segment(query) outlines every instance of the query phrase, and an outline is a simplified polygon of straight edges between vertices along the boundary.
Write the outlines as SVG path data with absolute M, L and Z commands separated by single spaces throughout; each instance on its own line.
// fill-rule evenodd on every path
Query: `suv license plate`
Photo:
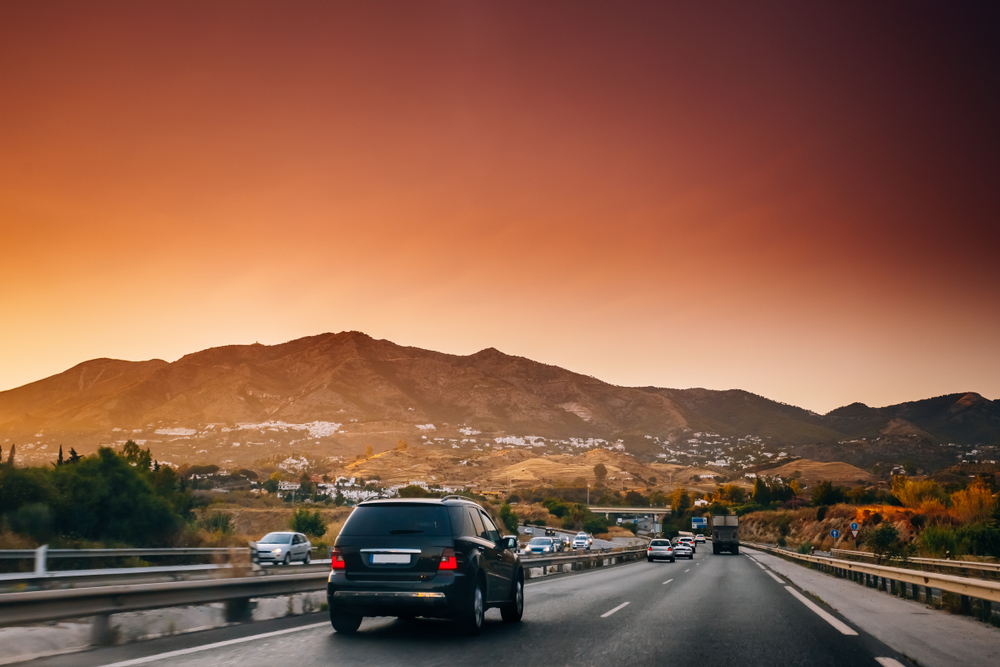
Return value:
M 410 560 L 410 556 L 407 554 L 373 554 L 371 557 L 371 563 L 376 564 L 409 564 Z

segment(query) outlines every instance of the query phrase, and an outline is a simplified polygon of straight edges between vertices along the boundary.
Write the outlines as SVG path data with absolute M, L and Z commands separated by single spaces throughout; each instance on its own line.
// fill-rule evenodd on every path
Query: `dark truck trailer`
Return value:
M 739 553 L 739 540 L 738 533 L 739 517 L 734 515 L 712 515 L 712 528 L 713 554 L 719 554 L 723 552 L 727 552 L 738 555 Z

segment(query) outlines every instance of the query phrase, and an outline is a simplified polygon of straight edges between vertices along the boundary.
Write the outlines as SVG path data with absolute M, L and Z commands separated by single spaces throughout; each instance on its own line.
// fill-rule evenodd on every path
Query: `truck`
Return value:
M 739 540 L 738 533 L 739 517 L 734 515 L 712 515 L 712 528 L 713 554 L 717 555 L 725 551 L 737 555 L 739 554 Z

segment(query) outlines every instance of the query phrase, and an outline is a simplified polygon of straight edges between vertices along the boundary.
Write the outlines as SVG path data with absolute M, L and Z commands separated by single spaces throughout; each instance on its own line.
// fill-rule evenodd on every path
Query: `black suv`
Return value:
M 327 592 L 331 622 L 336 632 L 351 633 L 357 630 L 364 616 L 395 616 L 404 619 L 422 616 L 456 619 L 470 635 L 480 633 L 485 610 L 499 606 L 504 621 L 517 622 L 522 618 L 524 574 L 517 551 L 517 537 L 501 536 L 495 524 L 478 504 L 459 496 L 449 496 L 442 499 L 403 499 L 366 501 L 358 505 L 343 526 L 331 552 L 332 566 Z

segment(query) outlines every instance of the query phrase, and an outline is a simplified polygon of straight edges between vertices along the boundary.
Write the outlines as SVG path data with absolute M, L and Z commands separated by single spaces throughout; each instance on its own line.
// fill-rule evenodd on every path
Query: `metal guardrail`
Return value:
M 996 582 L 888 566 L 883 566 L 793 552 L 768 545 L 743 542 L 745 546 L 781 556 L 815 564 L 830 570 L 835 574 L 851 578 L 863 575 L 885 580 L 932 588 L 947 592 L 993 602 L 1000 602 L 1000 582 Z
M 319 571 L 307 573 L 209 579 L 205 580 L 97 586 L 19 592 L 0 594 L 0 627 L 95 616 L 94 633 L 96 643 L 102 643 L 101 639 L 107 632 L 108 616 L 117 613 L 222 602 L 227 602 L 227 620 L 241 620 L 241 614 L 245 616 L 250 598 L 286 595 L 323 590 L 330 572 L 326 566 Z M 603 567 L 606 560 L 623 562 L 636 559 L 646 552 L 643 548 L 631 550 L 555 557 L 523 558 L 521 562 L 529 576 L 530 568 L 552 566 L 580 562 L 590 567 Z
M 243 552 L 248 552 L 250 548 L 244 547 L 236 548 L 132 548 L 110 549 L 45 549 L 46 558 L 77 558 L 100 557 L 114 558 L 121 557 L 154 557 L 227 555 L 230 551 Z M 0 559 L 34 559 L 41 549 L 25 549 L 23 550 L 0 550 Z
M 927 567 L 954 569 L 969 571 L 978 571 L 994 573 L 1000 573 L 1000 563 L 995 563 L 946 559 L 939 559 L 915 557 L 907 558 L 907 562 Z M 830 554 L 858 558 L 876 558 L 874 554 L 867 552 L 837 549 L 831 549 Z

